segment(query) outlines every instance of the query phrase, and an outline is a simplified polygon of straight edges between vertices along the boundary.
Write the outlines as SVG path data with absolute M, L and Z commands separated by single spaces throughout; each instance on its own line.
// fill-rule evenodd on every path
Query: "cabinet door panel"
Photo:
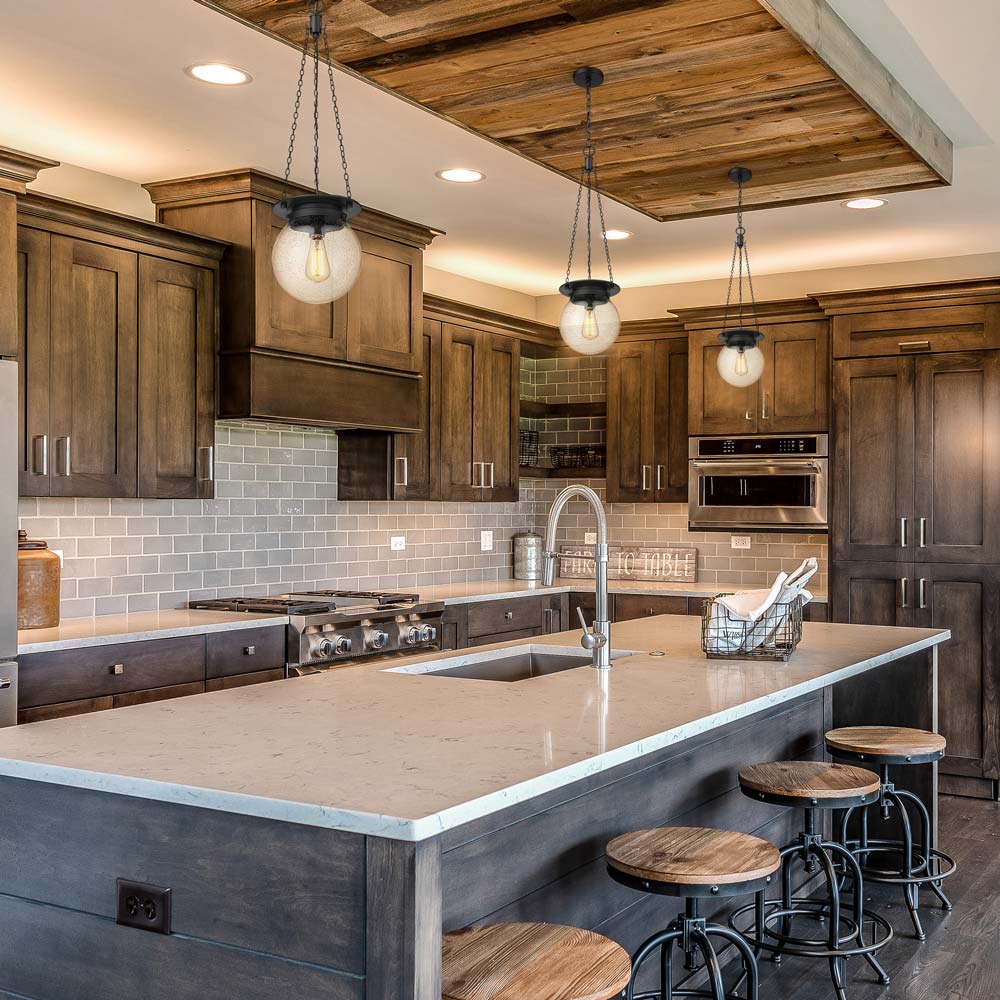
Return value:
M 609 502 L 652 502 L 654 498 L 655 479 L 654 424 L 654 345 L 648 342 L 623 344 L 616 348 L 608 357 L 608 436 L 607 453 L 608 471 L 607 488 Z
M 814 322 L 774 324 L 762 328 L 765 338 L 762 345 L 765 353 L 765 369 L 761 381 L 761 396 L 758 426 L 761 433 L 785 433 L 822 432 L 827 430 L 829 398 L 828 323 L 823 320 Z
M 637 595 L 617 593 L 614 596 L 614 622 L 620 622 L 660 615 L 686 615 L 688 611 L 688 601 L 686 597 L 656 595 Z
M 1000 779 L 1000 692 L 998 685 L 1000 654 L 1000 568 L 979 566 L 918 565 L 918 604 L 921 596 L 925 607 L 917 612 L 915 624 L 926 627 L 951 629 L 952 638 L 939 647 L 939 703 L 940 731 L 948 740 L 947 756 L 940 766 L 943 773 Z
M 271 255 L 274 242 L 286 223 L 274 216 L 270 203 L 254 201 L 255 237 L 261 248 L 253 257 L 256 303 L 256 325 L 255 342 L 257 346 L 324 358 L 342 360 L 347 358 L 347 297 L 329 304 L 310 304 L 299 301 L 284 291 L 275 279 L 271 264 Z
M 17 243 L 17 351 L 19 396 L 18 403 L 18 472 L 20 496 L 44 496 L 49 494 L 49 473 L 52 442 L 49 423 L 50 365 L 50 249 L 49 236 L 46 232 L 18 226 Z
M 916 377 L 915 517 L 926 519 L 922 539 L 918 520 L 916 559 L 929 562 L 1000 563 L 1000 525 L 997 518 L 1000 502 L 1000 352 L 984 351 L 959 354 L 932 355 L 915 359 Z
M 476 376 L 478 340 L 476 331 L 443 323 L 442 334 L 442 491 L 444 500 L 463 501 L 481 499 L 481 470 L 473 467 L 479 460 L 477 456 L 478 446 L 475 427 L 477 382 Z
M 518 441 L 520 380 L 519 367 L 519 341 L 510 338 L 483 333 L 478 351 L 474 437 L 479 443 L 475 458 L 485 464 L 483 498 L 490 501 L 513 502 L 518 499 Z
M 654 397 L 655 485 L 657 502 L 687 502 L 688 474 L 687 398 L 688 394 L 688 346 L 686 338 L 659 340 L 654 343 L 654 370 L 655 388 Z
M 834 451 L 831 508 L 831 539 L 834 559 L 847 560 L 869 559 L 879 561 L 912 558 L 914 533 L 913 512 L 913 358 L 880 358 L 836 362 L 834 382 Z M 907 545 L 903 546 L 901 518 L 907 518 Z
M 126 497 L 136 495 L 137 263 L 136 254 L 66 237 L 51 237 L 51 451 L 50 494 L 62 496 Z
M 440 495 L 441 429 L 441 322 L 424 319 L 422 336 L 420 402 L 421 432 L 414 434 L 396 434 L 393 441 L 392 495 L 395 500 L 427 500 L 438 499 Z
M 348 359 L 360 363 L 403 371 L 419 371 L 420 355 L 422 292 L 422 253 L 415 248 L 358 231 L 363 254 L 359 279 L 346 298 Z
M 724 349 L 718 340 L 719 330 L 692 332 L 689 337 L 689 408 L 688 429 L 690 434 L 748 434 L 757 431 L 758 395 L 758 383 L 746 388 L 734 387 L 722 379 L 718 372 L 717 361 L 719 352 Z
M 139 496 L 163 498 L 192 498 L 212 496 L 214 487 L 204 470 L 205 450 L 212 446 L 214 435 L 215 396 L 214 381 L 215 354 L 214 333 L 215 303 L 213 275 L 208 269 L 142 256 L 139 263 Z
M 908 563 L 883 562 L 834 563 L 831 575 L 830 604 L 830 621 L 843 623 L 888 626 L 912 626 L 917 589 L 913 565 Z

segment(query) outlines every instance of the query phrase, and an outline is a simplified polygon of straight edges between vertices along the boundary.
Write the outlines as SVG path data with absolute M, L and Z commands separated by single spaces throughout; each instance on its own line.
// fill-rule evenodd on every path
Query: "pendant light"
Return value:
M 273 208 L 274 214 L 288 222 L 275 241 L 272 253 L 272 268 L 279 285 L 294 298 L 310 304 L 330 303 L 346 294 L 356 281 L 361 267 L 361 250 L 356 236 L 347 225 L 348 220 L 361 212 L 362 206 L 352 199 L 343 134 L 328 41 L 323 28 L 323 0 L 308 0 L 308 22 L 303 45 L 284 178 L 287 191 L 299 121 L 301 100 L 308 59 L 312 55 L 313 122 L 313 193 L 283 198 Z M 323 194 L 319 188 L 319 126 L 320 48 L 321 38 L 324 50 L 345 186 L 345 196 Z
M 563 341 L 578 354 L 593 355 L 606 351 L 616 340 L 620 327 L 620 317 L 611 299 L 621 288 L 614 282 L 601 197 L 597 185 L 597 174 L 591 130 L 592 123 L 591 90 L 604 82 L 602 70 L 584 66 L 573 73 L 573 83 L 586 90 L 585 140 L 583 150 L 583 161 L 569 248 L 566 281 L 558 290 L 569 299 L 561 315 L 559 327 Z M 586 232 L 587 278 L 571 280 L 574 253 L 584 192 L 586 192 Z M 595 200 L 599 217 L 601 234 L 608 271 L 608 280 L 592 277 L 592 207 Z
M 725 348 L 718 353 L 717 365 L 720 376 L 731 385 L 738 387 L 750 386 L 759 380 L 764 370 L 764 356 L 758 345 L 764 337 L 757 328 L 755 304 L 745 228 L 743 224 L 743 185 L 751 179 L 752 173 L 747 167 L 736 167 L 729 171 L 729 178 L 738 185 L 737 224 L 722 332 L 718 338 Z M 749 316 L 745 318 L 744 301 L 744 269 L 749 297 Z M 734 317 L 731 312 L 735 279 L 737 298 Z

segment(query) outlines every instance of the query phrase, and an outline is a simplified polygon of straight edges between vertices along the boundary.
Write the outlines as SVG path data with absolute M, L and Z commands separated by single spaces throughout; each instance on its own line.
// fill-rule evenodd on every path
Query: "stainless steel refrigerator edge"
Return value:
M 17 550 L 16 544 L 18 491 L 17 478 L 17 434 L 18 422 L 17 403 L 18 395 L 17 364 L 12 361 L 0 361 L 0 726 L 16 725 L 17 713 Z

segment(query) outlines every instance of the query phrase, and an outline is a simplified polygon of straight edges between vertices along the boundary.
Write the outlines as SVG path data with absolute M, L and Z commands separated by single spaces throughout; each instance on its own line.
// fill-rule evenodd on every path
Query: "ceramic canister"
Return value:
M 49 550 L 46 541 L 28 539 L 25 531 L 18 530 L 18 576 L 17 625 L 18 629 L 53 627 L 59 625 L 59 611 L 61 564 L 57 554 Z

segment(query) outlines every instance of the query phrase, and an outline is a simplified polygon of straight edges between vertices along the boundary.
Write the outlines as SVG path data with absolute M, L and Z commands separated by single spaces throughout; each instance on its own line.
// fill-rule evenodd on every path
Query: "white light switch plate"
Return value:
M 751 547 L 751 536 L 741 536 L 733 535 L 731 538 L 731 548 L 734 549 L 749 550 Z
M 481 531 L 481 551 L 488 552 L 493 550 L 493 532 L 490 530 Z
M 587 531 L 584 535 L 584 544 L 597 544 L 597 533 Z
M 390 547 L 392 551 L 404 551 L 406 547 L 405 540 L 405 536 L 390 536 Z

